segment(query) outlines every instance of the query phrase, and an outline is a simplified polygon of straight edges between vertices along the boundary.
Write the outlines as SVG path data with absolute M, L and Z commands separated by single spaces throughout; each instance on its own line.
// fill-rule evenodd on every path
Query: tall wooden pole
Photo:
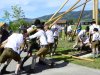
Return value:
M 93 0 L 93 18 L 95 21 L 95 12 L 96 14 L 95 9 L 95 0 Z
M 50 26 L 51 27 L 52 26 L 59 20 L 66 14 L 76 6 L 80 1 L 81 0 L 78 0 L 73 6 L 62 14 L 60 15 L 59 16 Z
M 98 0 L 93 0 L 93 18 L 96 22 L 97 25 L 98 23 Z
M 89 0 L 77 6 L 72 8 L 71 10 L 71 7 L 69 11 L 67 10 L 63 13 L 57 16 L 47 23 L 51 23 L 49 22 L 54 21 L 65 14 L 66 12 L 66 14 L 72 11 L 73 10 L 74 10 L 82 6 L 86 3 L 90 2 L 92 0 Z
M 96 11 L 95 9 L 96 13 L 96 24 L 98 24 L 98 0 L 95 0 L 95 3 L 96 7 L 95 5 Z
M 57 13 L 58 15 L 58 13 L 65 5 L 69 0 L 65 0 L 65 1 L 61 6 L 54 14 L 46 23 L 47 23 L 52 20 L 55 16 Z

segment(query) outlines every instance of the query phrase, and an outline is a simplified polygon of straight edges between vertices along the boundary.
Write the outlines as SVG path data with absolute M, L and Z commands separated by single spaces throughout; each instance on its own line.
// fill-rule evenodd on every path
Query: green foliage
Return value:
M 25 25 L 26 26 L 30 24 L 28 23 L 23 19 L 25 16 L 23 11 L 20 6 L 16 5 L 15 5 L 13 6 L 12 7 L 12 13 L 11 13 L 6 10 L 4 10 L 4 14 L 3 18 L 9 21 L 10 21 L 10 17 L 11 18 L 13 19 L 17 21 L 10 22 L 10 27 L 9 28 L 14 31 L 17 31 L 21 25 Z
M 16 24 L 18 23 L 10 22 L 9 29 L 10 27 L 10 30 L 14 31 L 14 32 L 18 30 L 19 25 Z
M 10 21 L 10 16 L 11 16 L 9 12 L 6 10 L 4 10 L 4 14 L 3 18 L 9 21 Z
M 17 5 L 13 5 L 15 6 L 12 6 L 12 10 L 13 12 L 12 17 L 16 19 L 17 20 L 21 19 L 19 18 L 24 18 L 25 16 L 23 10 L 21 9 L 22 8 Z

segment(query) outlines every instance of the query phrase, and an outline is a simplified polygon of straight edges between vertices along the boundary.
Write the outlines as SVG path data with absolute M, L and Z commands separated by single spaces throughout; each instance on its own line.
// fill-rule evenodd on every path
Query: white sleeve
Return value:
M 29 39 L 32 39 L 40 36 L 42 34 L 40 32 L 36 32 L 36 33 L 30 36 L 29 35 Z
M 82 31 L 80 31 L 78 35 L 79 37 L 83 35 L 85 33 Z
M 96 39 L 96 34 L 93 34 L 92 41 L 95 41 Z

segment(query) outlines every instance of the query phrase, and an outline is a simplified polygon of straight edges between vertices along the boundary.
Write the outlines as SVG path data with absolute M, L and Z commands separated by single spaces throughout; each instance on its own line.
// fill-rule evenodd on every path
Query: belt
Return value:
M 41 45 L 41 48 L 45 48 L 49 46 L 47 45 Z

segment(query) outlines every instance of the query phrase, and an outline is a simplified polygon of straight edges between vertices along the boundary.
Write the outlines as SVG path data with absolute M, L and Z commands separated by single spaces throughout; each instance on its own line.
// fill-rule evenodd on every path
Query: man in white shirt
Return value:
M 67 29 L 67 33 L 69 37 L 69 39 L 67 40 L 71 41 L 72 35 L 72 26 L 70 25 L 68 25 Z
M 91 27 L 90 25 L 89 36 L 90 43 L 92 40 L 92 34 L 94 33 L 93 29 L 96 28 L 98 29 L 98 32 L 100 32 L 100 26 L 95 23 L 97 22 L 93 21 Z
M 90 27 L 90 31 L 89 29 L 90 34 L 93 34 L 94 33 L 93 29 L 96 28 L 97 28 L 100 33 L 100 26 L 95 23 L 97 22 L 93 21 L 91 26 Z
M 54 41 L 54 49 L 53 53 L 54 55 L 58 44 L 59 32 L 60 28 L 61 30 L 60 26 L 59 26 L 56 24 L 52 26 L 51 29 L 53 31 Z
M 53 47 L 54 41 L 53 32 L 50 30 L 48 25 L 45 25 L 44 28 L 46 33 L 48 45 L 49 45 L 50 54 L 52 57 L 53 51 Z
M 16 67 L 15 74 L 18 74 L 20 66 L 21 61 L 20 52 L 20 47 L 23 46 L 24 42 L 25 39 L 27 35 L 27 31 L 25 30 L 24 29 L 22 34 L 16 33 L 14 33 L 10 36 L 9 36 L 7 40 L 2 43 L 2 44 L 6 44 L 4 46 L 4 52 L 1 54 L 0 59 L 0 65 L 5 62 L 9 60 L 9 59 L 13 59 L 17 62 L 18 62 L 17 66 Z
M 34 72 L 34 68 L 36 63 L 36 58 L 39 57 L 40 57 L 40 59 L 46 62 L 48 62 L 46 63 L 52 65 L 52 62 L 51 61 L 44 58 L 48 51 L 48 46 L 47 37 L 45 31 L 43 30 L 43 26 L 39 25 L 37 27 L 37 32 L 34 34 L 28 37 L 30 38 L 27 39 L 32 39 L 38 37 L 40 42 L 40 49 L 34 54 L 36 55 L 33 55 L 32 63 L 31 68 L 28 72 Z
M 89 44 L 89 26 L 87 26 L 85 30 L 81 30 L 78 35 L 76 39 L 75 44 L 73 47 L 74 48 L 78 45 L 79 41 L 81 43 L 80 46 L 82 46 L 86 44 Z
M 92 39 L 92 47 L 91 45 L 92 48 L 93 58 L 98 57 L 99 52 L 98 48 L 99 50 L 100 38 L 100 33 L 99 33 L 97 28 L 94 28 L 93 31 L 94 31 Z

